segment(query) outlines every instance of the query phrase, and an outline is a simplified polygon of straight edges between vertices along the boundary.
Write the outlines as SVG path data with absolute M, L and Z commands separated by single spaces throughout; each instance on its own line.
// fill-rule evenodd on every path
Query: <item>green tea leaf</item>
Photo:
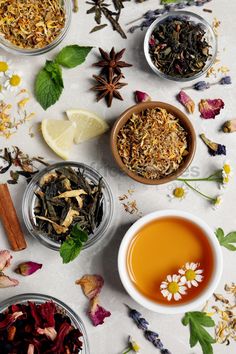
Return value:
M 39 71 L 39 72 L 36 78 L 35 85 L 35 93 L 37 101 L 38 101 L 44 110 L 45 110 L 55 103 L 59 99 L 63 89 L 63 85 L 62 78 L 56 69 L 53 71 L 49 71 L 44 68 Z
M 56 62 L 64 67 L 69 68 L 73 68 L 83 63 L 85 60 L 89 52 L 91 51 L 92 47 L 88 47 L 76 45 L 70 45 L 62 49 L 56 57 Z
M 68 263 L 76 258 L 79 254 L 82 248 L 82 247 L 77 245 L 76 242 L 75 243 L 73 239 L 67 239 L 67 240 L 63 242 L 60 248 L 60 256 L 62 257 L 63 261 L 63 263 Z
M 220 228 L 218 228 L 215 233 L 216 236 L 221 246 L 222 246 L 232 251 L 236 251 L 236 246 L 232 245 L 235 243 L 236 243 L 236 232 L 231 232 L 225 236 L 224 233 L 224 231 Z
M 183 325 L 187 326 L 188 325 L 189 325 L 190 333 L 190 338 L 189 342 L 191 347 L 194 347 L 198 342 L 201 346 L 203 354 L 213 354 L 213 350 L 212 345 L 215 341 L 213 337 L 203 328 L 206 327 L 214 327 L 215 325 L 213 319 L 208 316 L 207 315 L 207 314 L 203 312 L 196 311 L 194 312 L 187 312 L 182 320 Z

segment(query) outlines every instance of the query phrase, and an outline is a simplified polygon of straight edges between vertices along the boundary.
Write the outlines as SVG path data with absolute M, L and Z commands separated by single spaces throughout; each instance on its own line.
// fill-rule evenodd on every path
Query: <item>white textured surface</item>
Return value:
M 132 301 L 125 292 L 120 282 L 117 271 L 117 251 L 123 235 L 127 229 L 139 216 L 126 214 L 118 200 L 118 196 L 126 192 L 129 188 L 135 189 L 134 197 L 137 201 L 140 210 L 143 214 L 166 208 L 175 208 L 189 211 L 203 218 L 213 229 L 221 225 L 227 232 L 236 229 L 235 208 L 235 178 L 225 192 L 223 204 L 217 211 L 213 211 L 207 202 L 190 192 L 184 201 L 168 201 L 167 194 L 174 184 L 158 187 L 137 184 L 119 172 L 112 159 L 109 147 L 109 134 L 102 137 L 74 147 L 70 159 L 91 164 L 99 170 L 109 182 L 113 191 L 116 211 L 110 230 L 102 241 L 82 253 L 77 260 L 68 265 L 62 265 L 59 255 L 49 250 L 27 235 L 28 248 L 24 251 L 14 254 L 12 270 L 18 261 L 31 260 L 44 263 L 42 270 L 28 278 L 19 277 L 20 285 L 15 288 L 0 290 L 0 300 L 20 293 L 35 292 L 52 295 L 66 302 L 80 315 L 86 326 L 89 337 L 92 354 L 119 354 L 125 346 L 127 335 L 131 334 L 140 344 L 142 348 L 140 353 L 153 354 L 159 352 L 143 338 L 141 331 L 137 329 L 127 315 L 123 304 L 127 303 L 139 310 L 150 323 L 150 328 L 158 332 L 165 345 L 175 354 L 201 354 L 200 346 L 190 349 L 188 344 L 189 332 L 181 323 L 181 315 L 166 316 L 153 313 L 142 308 Z M 117 33 L 112 33 L 108 28 L 94 34 L 88 34 L 94 23 L 91 15 L 86 15 L 87 6 L 81 2 L 79 14 L 73 14 L 73 21 L 69 34 L 60 47 L 75 43 L 108 49 L 114 44 L 117 49 L 128 48 L 124 60 L 134 64 L 133 68 L 123 70 L 129 85 L 122 90 L 124 102 L 114 101 L 112 108 L 107 109 L 104 103 L 95 103 L 94 93 L 89 90 L 92 83 L 91 77 L 99 71 L 90 65 L 96 60 L 96 49 L 90 54 L 85 64 L 72 70 L 63 70 L 65 89 L 59 102 L 45 112 L 34 99 L 30 100 L 32 108 L 37 114 L 35 119 L 19 129 L 18 134 L 7 141 L 1 138 L 0 146 L 17 145 L 30 154 L 34 153 L 58 161 L 58 159 L 44 143 L 37 129 L 37 123 L 43 118 L 62 118 L 66 109 L 79 107 L 93 110 L 102 116 L 111 124 L 122 111 L 133 104 L 133 91 L 140 90 L 148 92 L 154 99 L 171 103 L 182 109 L 181 105 L 176 102 L 175 96 L 183 85 L 161 80 L 150 72 L 144 60 L 142 48 L 144 32 L 137 31 L 126 40 L 121 39 Z M 228 157 L 235 166 L 236 158 L 236 136 L 224 134 L 218 131 L 224 121 L 235 117 L 236 105 L 235 95 L 236 69 L 235 65 L 236 25 L 234 18 L 236 10 L 236 2 L 214 0 L 205 7 L 213 9 L 213 14 L 203 12 L 201 8 L 192 7 L 191 10 L 200 14 L 211 23 L 214 16 L 222 21 L 219 39 L 219 47 L 221 63 L 230 67 L 234 84 L 227 87 L 215 86 L 203 93 L 190 91 L 190 95 L 198 102 L 202 98 L 222 98 L 225 102 L 225 108 L 215 120 L 204 121 L 200 119 L 198 109 L 190 118 L 194 125 L 197 133 L 204 131 L 213 139 L 227 145 Z M 101 296 L 102 302 L 112 313 L 103 326 L 93 328 L 86 315 L 87 302 L 79 287 L 73 283 L 85 273 L 99 273 L 105 277 L 105 286 Z M 40 57 L 29 58 L 9 56 L 13 61 L 15 67 L 23 72 L 27 86 L 32 89 L 35 75 L 46 59 L 51 59 L 59 48 Z M 223 158 L 209 156 L 204 145 L 198 140 L 197 152 L 189 173 L 198 170 L 200 175 L 204 175 L 221 166 Z M 157 1 L 150 0 L 143 4 L 125 3 L 122 20 L 123 24 L 139 16 L 147 10 L 155 7 Z M 222 248 L 224 259 L 224 272 L 217 292 L 222 292 L 225 282 L 235 281 L 235 254 Z M 19 184 L 10 188 L 21 221 L 21 201 L 25 186 L 22 180 Z M 236 345 L 232 343 L 229 347 L 222 345 L 214 345 L 214 354 L 236 353 Z M 8 247 L 4 232 L 0 224 L 0 249 Z M 218 192 L 217 187 L 205 184 L 201 187 L 213 195 Z M 33 139 L 28 136 L 28 129 L 33 123 L 36 134 Z M 1 175 L 1 182 L 6 180 L 6 176 Z M 14 275 L 10 270 L 8 275 Z

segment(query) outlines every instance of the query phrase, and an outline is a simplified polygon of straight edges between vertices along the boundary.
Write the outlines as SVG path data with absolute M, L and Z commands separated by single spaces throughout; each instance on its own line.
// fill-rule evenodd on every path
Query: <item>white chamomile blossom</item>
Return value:
M 11 63 L 11 62 L 4 57 L 2 56 L 0 56 L 0 77 L 1 77 L 8 74 L 10 69 Z
M 222 186 L 225 187 L 229 182 L 230 178 L 232 175 L 232 166 L 231 166 L 229 161 L 227 161 L 223 164 L 222 171 L 222 179 L 223 181 Z
M 178 271 L 181 276 L 181 282 L 187 285 L 189 289 L 192 286 L 197 287 L 199 284 L 203 279 L 203 274 L 202 276 L 203 271 L 202 269 L 198 269 L 198 268 L 200 264 L 198 263 L 191 262 L 190 264 L 189 262 L 185 264 L 183 268 L 182 268 Z
M 12 91 L 16 91 L 21 86 L 22 82 L 22 74 L 14 71 L 15 72 L 9 72 L 8 74 L 8 78 L 5 83 L 4 85 L 7 90 Z
M 180 300 L 182 298 L 181 294 L 182 295 L 186 294 L 186 289 L 187 289 L 185 285 L 180 279 L 180 275 L 173 274 L 175 275 L 168 275 L 165 281 L 162 282 L 160 286 L 161 292 L 164 297 L 169 301 L 173 298 L 176 301 Z
M 213 202 L 212 206 L 215 211 L 221 204 L 223 199 L 222 196 L 223 195 L 218 195 L 217 197 L 212 200 L 212 204 Z
M 170 193 L 171 194 L 168 194 L 169 199 L 176 199 L 183 200 L 186 196 L 188 192 L 188 191 L 184 185 L 178 187 L 174 187 Z

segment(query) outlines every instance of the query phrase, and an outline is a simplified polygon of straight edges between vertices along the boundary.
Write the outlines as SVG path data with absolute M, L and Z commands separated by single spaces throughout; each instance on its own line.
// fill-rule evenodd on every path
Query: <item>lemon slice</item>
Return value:
M 70 149 L 71 149 L 73 142 L 76 128 L 74 123 L 70 121 L 57 120 L 53 119 L 44 119 L 41 124 L 42 134 L 46 142 L 53 151 L 58 155 L 65 160 L 69 158 Z
M 94 113 L 86 110 L 80 109 L 72 109 L 66 111 L 67 116 L 70 121 L 76 123 L 76 129 L 74 138 L 74 142 L 77 144 L 92 138 L 100 135 L 106 132 L 109 128 L 108 124 Z

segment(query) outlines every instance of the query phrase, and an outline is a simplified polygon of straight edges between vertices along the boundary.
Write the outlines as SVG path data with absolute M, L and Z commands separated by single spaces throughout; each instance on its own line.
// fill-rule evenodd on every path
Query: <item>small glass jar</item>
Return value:
M 64 167 L 69 167 L 79 169 L 83 171 L 85 177 L 94 184 L 98 184 L 100 179 L 102 179 L 103 186 L 102 190 L 103 198 L 102 200 L 103 204 L 103 214 L 101 222 L 98 227 L 94 231 L 94 233 L 89 235 L 88 241 L 84 244 L 83 249 L 85 249 L 91 246 L 102 238 L 106 233 L 112 219 L 114 206 L 113 201 L 112 193 L 108 184 L 104 178 L 97 171 L 91 167 L 82 163 L 72 162 L 59 162 L 61 163 L 56 163 L 45 168 L 38 173 L 34 176 L 29 184 L 26 189 L 23 197 L 22 208 L 23 218 L 26 226 L 30 234 L 38 240 L 45 246 L 49 248 L 54 250 L 59 251 L 61 243 L 51 239 L 48 235 L 37 230 L 34 212 L 34 208 L 36 204 L 37 198 L 35 194 L 39 187 L 39 182 L 42 177 L 50 172 L 52 172 L 56 169 Z
M 60 44 L 67 34 L 70 26 L 71 25 L 72 9 L 72 1 L 70 0 L 60 0 L 64 8 L 65 14 L 65 25 L 58 36 L 56 37 L 54 41 L 50 43 L 46 46 L 42 48 L 28 49 L 30 48 L 22 48 L 13 44 L 9 41 L 5 39 L 3 35 L 0 35 L 0 48 L 5 50 L 10 53 L 15 55 L 34 56 L 40 55 L 49 52 Z
M 41 304 L 47 301 L 53 301 L 56 305 L 57 311 L 66 314 L 70 319 L 72 324 L 75 328 L 79 329 L 83 336 L 81 340 L 83 343 L 83 347 L 79 354 L 90 354 L 88 338 L 84 324 L 80 318 L 71 308 L 61 301 L 53 297 L 47 295 L 32 293 L 27 293 L 25 294 L 17 295 L 6 300 L 0 303 L 0 312 L 3 313 L 8 309 L 8 307 L 14 304 L 27 304 L 28 301 L 33 302 L 37 304 Z
M 157 75 L 162 78 L 167 79 L 178 82 L 185 82 L 194 80 L 205 74 L 211 67 L 214 63 L 216 58 L 217 52 L 217 40 L 214 32 L 212 28 L 208 22 L 200 16 L 194 13 L 187 11 L 172 11 L 156 19 L 147 30 L 144 41 L 144 53 L 147 61 L 150 67 L 153 71 Z M 201 27 L 206 31 L 205 37 L 207 41 L 210 46 L 211 52 L 209 58 L 204 67 L 201 71 L 192 76 L 186 77 L 181 77 L 173 76 L 166 74 L 157 68 L 154 63 L 149 52 L 149 41 L 152 34 L 157 26 L 159 26 L 163 22 L 170 18 L 181 18 L 189 20 L 189 21 L 197 24 L 201 24 Z

